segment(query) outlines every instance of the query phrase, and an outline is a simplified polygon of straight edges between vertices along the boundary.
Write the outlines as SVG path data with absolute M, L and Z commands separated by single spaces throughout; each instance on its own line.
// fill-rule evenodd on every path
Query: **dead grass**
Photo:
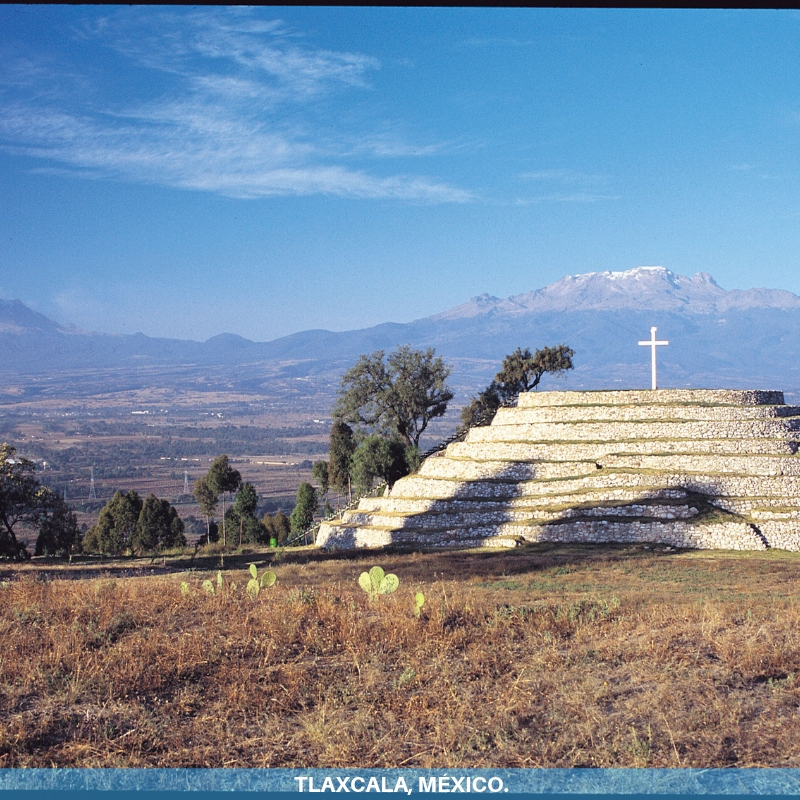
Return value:
M 800 610 L 795 599 L 800 560 L 796 554 L 672 553 L 628 547 L 538 546 L 500 553 L 472 552 L 288 558 L 275 567 L 279 583 L 253 602 L 243 596 L 244 570 L 230 570 L 225 579 L 239 583 L 239 592 L 207 597 L 199 587 L 206 574 L 42 581 L 31 568 L 5 574 L 0 601 L 0 767 L 211 767 L 417 767 L 645 767 L 800 766 Z M 400 575 L 399 591 L 371 604 L 355 582 L 359 572 L 375 562 Z M 421 589 L 426 597 L 422 620 L 413 616 L 413 595 Z M 182 597 L 180 581 L 189 580 L 194 594 Z

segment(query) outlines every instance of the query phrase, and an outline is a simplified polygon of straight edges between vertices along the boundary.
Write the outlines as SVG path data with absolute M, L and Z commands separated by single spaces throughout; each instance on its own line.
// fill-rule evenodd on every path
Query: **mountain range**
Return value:
M 726 291 L 704 271 L 687 278 L 660 266 L 568 276 L 544 288 L 502 299 L 485 294 L 439 314 L 407 323 L 386 323 L 369 328 L 342 332 L 308 330 L 267 342 L 255 342 L 227 333 L 202 342 L 131 335 L 94 333 L 53 321 L 16 301 L 0 300 L 0 376 L 0 383 L 53 373 L 113 370 L 131 385 L 145 385 L 149 381 L 169 382 L 171 374 L 185 380 L 213 374 L 228 387 L 269 393 L 270 376 L 315 377 L 329 385 L 362 353 L 409 344 L 415 347 L 432 347 L 454 366 L 451 384 L 466 395 L 480 390 L 497 370 L 504 355 L 521 346 L 533 349 L 563 342 L 575 350 L 575 370 L 562 380 L 543 382 L 543 388 L 632 388 L 649 386 L 650 353 L 636 343 L 649 337 L 651 325 L 671 344 L 659 350 L 659 384 L 665 387 L 741 387 L 782 389 L 790 393 L 800 391 L 800 297 L 787 291 L 760 288 Z

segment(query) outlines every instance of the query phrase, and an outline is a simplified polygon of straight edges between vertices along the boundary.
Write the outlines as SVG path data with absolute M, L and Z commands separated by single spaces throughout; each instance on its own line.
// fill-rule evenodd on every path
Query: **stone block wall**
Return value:
M 466 439 L 425 462 L 419 472 L 398 481 L 387 496 L 362 500 L 358 508 L 321 527 L 316 543 L 322 547 L 441 546 L 511 546 L 523 542 L 653 542 L 677 547 L 759 549 L 772 546 L 800 551 L 800 408 L 784 405 L 781 391 L 658 390 L 625 392 L 535 392 L 521 395 L 516 407 L 501 409 L 490 426 L 471 429 Z

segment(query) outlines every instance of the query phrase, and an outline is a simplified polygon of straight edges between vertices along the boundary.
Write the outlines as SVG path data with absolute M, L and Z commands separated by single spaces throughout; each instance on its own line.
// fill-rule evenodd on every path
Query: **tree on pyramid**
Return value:
M 461 416 L 462 429 L 467 429 L 474 426 L 490 424 L 496 412 L 503 403 L 513 400 L 521 393 L 530 391 L 535 388 L 546 373 L 557 375 L 573 368 L 574 351 L 563 343 L 553 347 L 546 347 L 536 350 L 532 355 L 529 348 L 518 348 L 511 354 L 504 358 L 501 369 L 487 388 L 462 409 Z

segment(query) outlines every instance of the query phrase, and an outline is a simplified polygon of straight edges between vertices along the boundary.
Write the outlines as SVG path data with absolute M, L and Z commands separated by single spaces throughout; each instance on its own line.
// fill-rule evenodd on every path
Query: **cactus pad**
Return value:
M 380 587 L 385 575 L 384 570 L 379 566 L 374 566 L 369 571 L 369 575 L 372 586 L 372 590 L 376 592 L 380 592 Z
M 273 586 L 276 582 L 277 578 L 276 574 L 272 570 L 268 570 L 263 573 L 261 577 L 260 584 L 261 588 L 269 588 Z
M 384 570 L 378 566 L 373 566 L 368 573 L 364 572 L 360 574 L 358 581 L 361 588 L 370 595 L 371 600 L 375 599 L 379 594 L 388 594 L 393 592 L 399 587 L 399 580 L 395 574 L 385 574 Z
M 359 585 L 365 592 L 370 593 L 373 591 L 372 582 L 370 576 L 367 572 L 362 572 L 359 577 L 358 581 Z

